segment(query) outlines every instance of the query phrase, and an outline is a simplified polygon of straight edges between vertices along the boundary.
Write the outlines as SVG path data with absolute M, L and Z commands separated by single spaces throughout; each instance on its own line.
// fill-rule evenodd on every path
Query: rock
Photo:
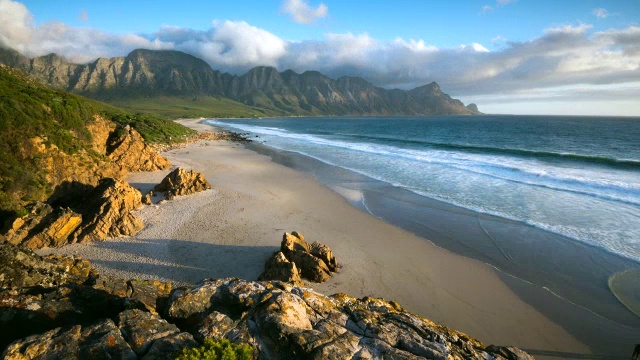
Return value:
M 264 281 L 265 280 L 277 280 L 292 283 L 293 285 L 300 286 L 304 285 L 302 281 L 298 270 L 295 263 L 289 261 L 285 256 L 283 252 L 280 251 L 275 253 L 265 262 L 265 268 L 263 273 L 259 276 L 258 280 Z
M 8 222 L 2 232 L 3 234 L 2 238 L 11 244 L 16 245 L 20 244 L 28 237 L 30 232 L 42 222 L 47 216 L 53 212 L 53 208 L 48 204 L 40 202 L 36 202 L 27 207 L 28 212 L 26 215 L 17 218 L 12 221 Z
M 194 172 L 192 169 L 188 171 L 181 168 L 177 168 L 170 173 L 163 179 L 161 183 L 155 186 L 154 190 L 165 192 L 166 198 L 170 200 L 176 197 L 190 194 L 206 190 L 211 188 L 211 186 L 201 173 Z
M 323 282 L 330 278 L 333 272 L 337 272 L 338 268 L 337 262 L 329 247 L 318 242 L 314 242 L 311 246 L 306 242 L 303 235 L 295 231 L 291 233 L 284 233 L 280 248 L 280 252 L 276 253 L 265 262 L 265 271 L 260 275 L 259 280 L 276 280 L 288 282 L 301 286 L 302 284 L 300 277 L 316 282 Z
M 100 181 L 97 187 L 87 194 L 83 203 L 81 211 L 84 220 L 81 226 L 73 235 L 73 242 L 85 242 L 103 240 L 109 237 L 133 236 L 144 227 L 142 220 L 130 213 L 141 206 L 141 193 L 132 187 L 127 182 L 106 178 Z
M 106 147 L 106 156 L 124 173 L 131 171 L 152 171 L 168 169 L 171 165 L 169 161 L 157 153 L 152 147 L 148 145 L 137 131 L 128 125 L 123 126 L 118 126 L 109 136 Z
M 0 245 L 0 261 L 2 280 L 21 285 L 15 288 L 0 289 L 0 349 L 6 348 L 2 356 L 6 359 L 44 358 L 69 359 L 83 358 L 96 359 L 173 359 L 182 349 L 194 347 L 208 338 L 223 339 L 252 346 L 257 359 L 301 359 L 350 358 L 528 360 L 533 358 L 517 348 L 492 346 L 487 347 L 465 334 L 449 329 L 406 311 L 396 303 L 370 297 L 356 299 L 342 293 L 328 297 L 310 290 L 279 281 L 254 282 L 234 278 L 205 280 L 193 287 L 175 289 L 168 296 L 164 305 L 162 299 L 171 285 L 155 282 L 130 281 L 102 278 L 79 285 L 75 281 L 92 278 L 89 264 L 78 259 L 42 258 L 29 251 L 6 243 Z M 277 263 L 284 263 L 284 253 L 276 253 Z M 29 274 L 19 274 L 20 269 Z
M 76 325 L 67 330 L 59 328 L 37 335 L 31 336 L 15 342 L 8 346 L 3 355 L 4 359 L 23 359 L 27 358 L 62 359 L 137 359 L 136 355 L 123 338 L 120 332 L 111 319 L 104 319 L 92 325 L 86 326 Z
M 300 268 L 300 272 L 303 278 L 320 283 L 327 280 L 332 276 L 331 272 L 323 260 L 315 256 L 308 252 L 300 251 L 296 251 L 290 254 L 290 261 L 296 264 Z
M 49 288 L 71 283 L 79 284 L 86 283 L 97 277 L 97 273 L 90 265 L 88 261 L 77 258 L 71 258 L 56 256 L 41 257 L 30 250 L 6 243 L 0 243 L 0 289 L 23 289 L 34 287 Z
M 171 335 L 180 333 L 180 330 L 174 325 L 167 322 L 156 315 L 136 309 L 124 311 L 118 315 L 119 323 L 119 327 L 124 337 L 127 342 L 138 356 L 142 356 L 147 353 L 151 345 L 156 340 Z
M 126 236 L 133 236 L 144 227 L 142 220 L 130 213 L 141 206 L 141 193 L 125 182 L 106 177 L 100 181 L 96 187 L 79 183 L 72 183 L 60 185 L 66 189 L 58 190 L 66 195 L 56 197 L 56 203 L 64 205 L 53 208 L 50 204 L 37 203 L 31 207 L 30 213 L 10 223 L 4 237 L 9 243 L 22 245 L 32 249 L 39 249 L 45 247 L 59 247 L 69 243 L 103 240 L 109 237 Z M 75 191 L 75 195 L 69 194 Z
M 640 344 L 637 344 L 635 347 L 632 357 L 632 360 L 640 360 Z
M 79 214 L 68 208 L 58 208 L 43 221 L 42 221 L 37 232 L 21 244 L 32 249 L 39 249 L 45 247 L 59 247 L 67 243 L 69 236 L 82 224 L 82 215 Z
M 154 193 L 155 192 L 151 191 L 144 195 L 141 200 L 142 204 L 147 205 L 151 205 L 153 204 L 152 199 L 154 195 Z
M 369 297 L 358 300 L 342 293 L 328 297 L 308 289 L 292 286 L 278 281 L 257 283 L 236 279 L 204 280 L 191 289 L 175 290 L 170 297 L 166 314 L 170 320 L 192 333 L 199 339 L 210 338 L 246 342 L 254 347 L 259 358 L 272 359 L 377 358 L 420 359 L 467 359 L 528 360 L 533 358 L 521 350 L 509 347 L 486 346 L 467 335 L 444 327 L 406 311 L 396 303 Z
M 308 252 L 312 249 L 309 244 L 305 242 L 303 235 L 298 233 L 294 231 L 290 234 L 288 233 L 284 233 L 283 238 L 281 244 L 281 251 L 286 255 L 295 251 L 301 251 Z
M 316 242 L 312 243 L 310 253 L 314 256 L 322 260 L 326 265 L 331 272 L 337 272 L 338 268 L 337 262 L 331 251 L 329 247 L 316 241 Z

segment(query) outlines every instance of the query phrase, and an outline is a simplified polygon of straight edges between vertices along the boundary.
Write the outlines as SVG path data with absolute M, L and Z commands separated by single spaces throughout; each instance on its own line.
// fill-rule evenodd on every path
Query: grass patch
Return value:
M 204 345 L 198 348 L 186 349 L 175 359 L 178 360 L 249 360 L 253 359 L 253 350 L 248 344 L 235 344 L 226 339 L 220 340 L 205 339 Z
M 120 98 L 107 100 L 109 103 L 134 112 L 144 113 L 167 117 L 172 119 L 183 118 L 198 118 L 202 117 L 223 118 L 251 118 L 277 116 L 283 115 L 285 113 L 274 110 L 250 106 L 241 103 L 227 98 L 203 96 L 191 97 L 167 96 L 159 96 L 157 97 Z

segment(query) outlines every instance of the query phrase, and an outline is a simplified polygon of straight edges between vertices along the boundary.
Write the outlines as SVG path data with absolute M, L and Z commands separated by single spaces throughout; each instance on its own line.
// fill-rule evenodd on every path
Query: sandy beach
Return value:
M 310 176 L 273 162 L 270 158 L 247 149 L 243 145 L 224 141 L 203 141 L 163 153 L 174 165 L 202 172 L 212 185 L 212 190 L 141 208 L 137 213 L 145 222 L 146 228 L 133 238 L 122 238 L 85 245 L 72 245 L 54 251 L 58 253 L 79 255 L 93 262 L 101 272 L 125 278 L 150 278 L 182 283 L 192 283 L 206 277 L 236 277 L 255 280 L 262 271 L 265 260 L 278 248 L 283 232 L 300 231 L 310 242 L 319 241 L 331 247 L 341 267 L 339 273 L 324 284 L 307 283 L 309 287 L 327 294 L 344 292 L 357 297 L 374 296 L 396 301 L 408 310 L 444 325 L 467 333 L 486 343 L 518 346 L 541 358 L 603 358 L 589 354 L 605 354 L 629 357 L 633 349 L 625 347 L 638 332 L 598 316 L 562 300 L 549 292 L 506 275 L 486 264 L 452 253 L 408 232 L 389 224 L 351 206 L 345 198 L 317 182 Z M 131 174 L 127 180 L 144 193 L 161 181 L 168 171 Z M 210 131 L 211 127 L 194 120 L 183 120 L 183 124 L 202 131 Z M 341 194 L 354 197 L 359 194 Z

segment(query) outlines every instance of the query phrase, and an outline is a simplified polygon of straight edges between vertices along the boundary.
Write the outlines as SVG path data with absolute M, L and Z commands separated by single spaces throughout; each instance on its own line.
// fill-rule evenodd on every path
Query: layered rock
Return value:
M 74 196 L 66 195 L 61 197 L 58 201 L 69 206 L 61 206 L 54 208 L 48 204 L 37 203 L 31 207 L 30 213 L 11 222 L 3 237 L 10 243 L 16 245 L 20 244 L 31 249 L 37 249 L 45 247 L 59 247 L 69 243 L 103 240 L 109 237 L 126 236 L 134 235 L 143 228 L 143 221 L 130 212 L 141 206 L 141 193 L 123 181 L 105 178 L 95 187 L 74 183 L 68 185 L 69 189 L 65 193 L 75 193 Z
M 329 247 L 316 241 L 311 245 L 306 242 L 303 235 L 294 231 L 295 232 L 283 234 L 280 251 L 273 254 L 265 263 L 265 271 L 260 275 L 259 280 L 276 280 L 288 282 L 298 285 L 302 284 L 301 277 L 316 282 L 323 282 L 330 278 L 334 272 L 338 272 L 338 264 Z
M 113 164 L 119 168 L 121 172 L 125 173 L 129 171 L 152 171 L 168 169 L 171 165 L 167 159 L 157 153 L 152 147 L 148 145 L 137 131 L 128 125 L 115 128 L 108 139 L 106 146 L 106 154 Z
M 140 192 L 132 187 L 126 182 L 107 178 L 102 180 L 94 190 L 88 193 L 83 202 L 82 211 L 84 218 L 82 225 L 73 235 L 73 242 L 83 242 L 103 240 L 109 237 L 128 236 L 133 236 L 144 227 L 142 220 L 130 212 L 142 206 Z
M 164 192 L 167 199 L 171 200 L 178 196 L 188 195 L 194 193 L 206 190 L 211 188 L 211 186 L 201 173 L 198 173 L 192 170 L 188 171 L 182 168 L 178 167 L 164 178 L 161 183 L 155 186 L 154 190 L 157 191 Z

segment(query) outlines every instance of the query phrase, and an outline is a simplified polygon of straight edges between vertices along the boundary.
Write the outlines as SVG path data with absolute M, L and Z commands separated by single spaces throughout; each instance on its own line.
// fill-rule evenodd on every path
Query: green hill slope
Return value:
M 12 214 L 23 211 L 23 206 L 29 202 L 46 200 L 53 192 L 55 185 L 63 181 L 73 181 L 99 172 L 104 156 L 97 148 L 89 128 L 99 118 L 104 122 L 130 125 L 141 133 L 148 142 L 165 142 L 182 139 L 193 134 L 193 131 L 172 121 L 152 116 L 137 115 L 112 106 L 61 91 L 52 90 L 34 81 L 19 71 L 0 64 L 0 228 L 3 219 Z

